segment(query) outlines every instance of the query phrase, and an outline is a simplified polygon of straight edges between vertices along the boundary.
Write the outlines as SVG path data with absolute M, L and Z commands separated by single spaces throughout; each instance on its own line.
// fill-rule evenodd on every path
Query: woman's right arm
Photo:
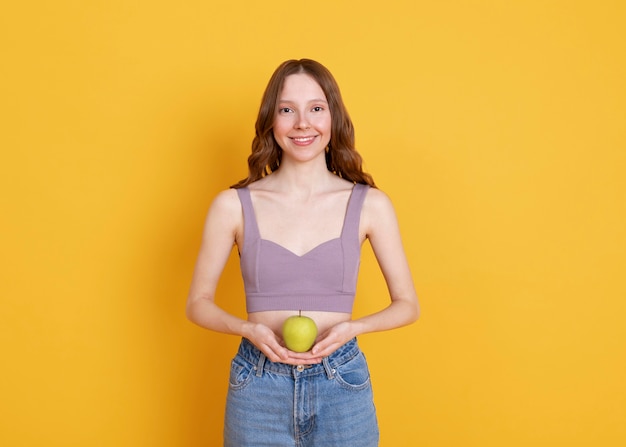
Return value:
M 235 189 L 229 189 L 218 194 L 210 207 L 205 223 L 201 245 L 195 267 L 186 307 L 186 313 L 189 320 L 200 326 L 214 331 L 241 336 L 249 339 L 273 361 L 280 361 L 288 356 L 286 349 L 279 344 L 278 338 L 271 329 L 266 326 L 239 318 L 221 309 L 214 301 L 215 293 L 219 279 L 228 260 L 234 244 L 237 240 L 242 240 L 243 230 L 243 219 L 241 205 Z
M 219 279 L 232 250 L 241 226 L 241 210 L 235 190 L 226 190 L 217 195 L 210 207 L 205 222 L 201 244 L 195 267 L 187 302 L 186 314 L 189 319 L 200 326 L 212 330 L 232 334 L 241 334 L 245 331 L 246 321 L 231 315 L 219 308 L 214 301 L 215 293 Z

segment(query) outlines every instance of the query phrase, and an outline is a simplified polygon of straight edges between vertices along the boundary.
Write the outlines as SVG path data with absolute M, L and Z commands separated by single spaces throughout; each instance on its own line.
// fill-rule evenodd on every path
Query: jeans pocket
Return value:
M 238 355 L 232 360 L 231 364 L 229 382 L 229 388 L 232 390 L 240 390 L 246 387 L 252 379 L 253 375 L 252 373 L 254 369 L 253 366 Z
M 366 360 L 363 354 L 359 352 L 359 354 L 345 363 L 336 367 L 334 372 L 337 383 L 341 385 L 344 388 L 353 391 L 357 391 L 365 389 L 370 386 L 370 375 Z

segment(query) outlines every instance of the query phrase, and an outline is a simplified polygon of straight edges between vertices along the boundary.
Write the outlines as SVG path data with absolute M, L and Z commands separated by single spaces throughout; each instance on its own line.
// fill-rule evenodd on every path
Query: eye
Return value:
M 316 106 L 311 109 L 315 112 L 320 112 L 324 110 L 324 108 L 320 106 Z
M 288 107 L 282 107 L 280 108 L 279 108 L 278 112 L 282 114 L 287 113 L 293 112 L 291 111 L 293 110 Z

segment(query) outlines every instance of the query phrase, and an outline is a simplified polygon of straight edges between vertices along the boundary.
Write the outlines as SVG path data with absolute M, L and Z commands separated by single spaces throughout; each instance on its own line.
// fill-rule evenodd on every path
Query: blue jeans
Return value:
M 304 447 L 308 446 L 323 447 L 378 447 L 379 433 L 368 367 L 364 356 L 354 339 L 344 345 L 320 364 L 303 366 L 297 366 L 271 362 L 248 339 L 243 339 L 237 354 L 232 362 L 226 408 L 224 432 L 224 447 Z

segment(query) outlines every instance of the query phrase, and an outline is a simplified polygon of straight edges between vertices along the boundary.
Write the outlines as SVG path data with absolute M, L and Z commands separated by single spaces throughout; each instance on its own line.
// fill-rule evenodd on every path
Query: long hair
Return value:
M 375 187 L 372 176 L 362 170 L 362 158 L 355 148 L 354 127 L 342 99 L 338 85 L 329 70 L 316 61 L 307 59 L 285 61 L 277 68 L 270 79 L 262 98 L 261 104 L 255 125 L 255 137 L 252 143 L 252 151 L 248 158 L 248 177 L 230 187 L 235 188 L 241 188 L 272 173 L 279 168 L 282 156 L 282 150 L 276 141 L 273 134 L 273 125 L 278 106 L 279 96 L 282 91 L 285 78 L 290 75 L 303 73 L 309 75 L 320 85 L 327 99 L 331 116 L 331 139 L 326 152 L 326 163 L 328 170 L 342 178 L 352 182 L 366 184 Z

